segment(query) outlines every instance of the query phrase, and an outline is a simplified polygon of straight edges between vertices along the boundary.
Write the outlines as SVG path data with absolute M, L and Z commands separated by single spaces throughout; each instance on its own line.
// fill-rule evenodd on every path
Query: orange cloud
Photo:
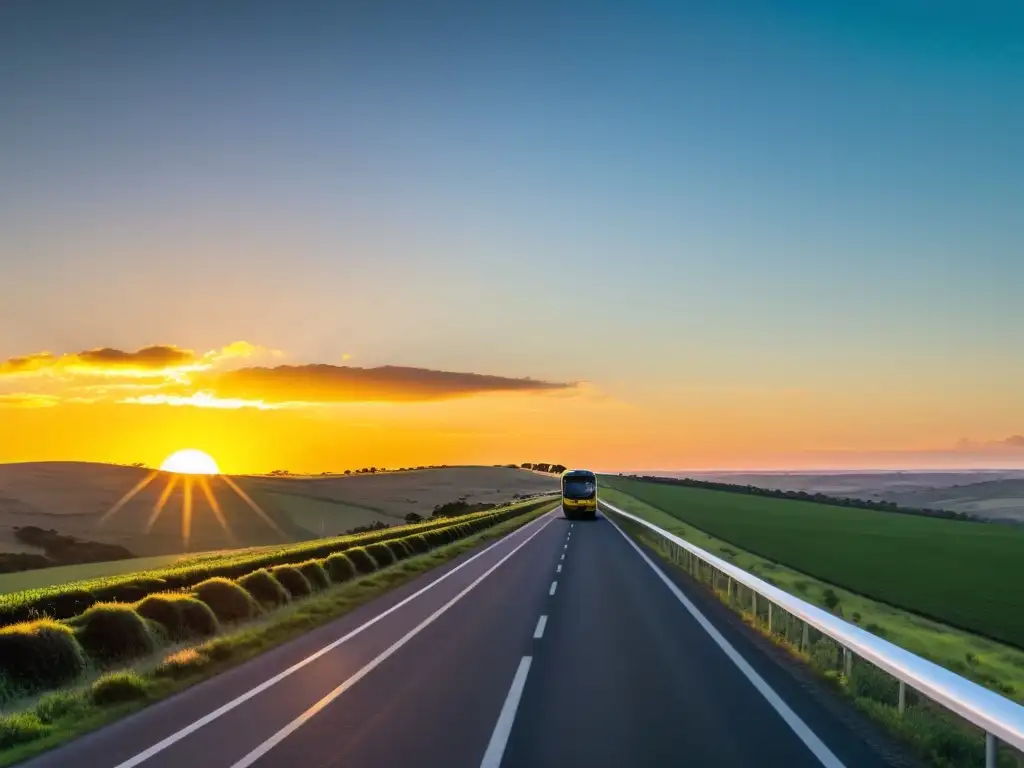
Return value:
M 9 394 L 0 394 L 0 407 L 36 408 L 51 407 L 57 405 L 60 401 L 55 396 L 33 393 L 11 393 Z
M 403 402 L 430 401 L 500 392 L 539 392 L 562 391 L 574 388 L 573 384 L 549 382 L 526 378 L 512 378 L 474 373 L 461 373 L 408 367 L 388 366 L 373 368 L 344 367 L 322 364 L 296 366 L 262 367 L 243 368 L 206 377 L 200 388 L 218 398 L 273 403 L 296 403 Z

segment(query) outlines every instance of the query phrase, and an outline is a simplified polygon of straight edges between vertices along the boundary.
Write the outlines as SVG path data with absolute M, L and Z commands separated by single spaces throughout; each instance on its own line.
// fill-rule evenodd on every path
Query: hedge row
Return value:
M 408 550 L 408 546 L 390 547 L 390 542 L 416 535 L 425 535 L 453 526 L 452 517 L 427 522 L 389 528 L 362 534 L 319 540 L 279 548 L 209 559 L 186 566 L 174 566 L 150 572 L 113 577 L 75 585 L 61 585 L 0 596 L 0 626 L 21 623 L 43 617 L 66 620 L 79 615 L 95 604 L 110 602 L 132 603 L 156 593 L 193 589 L 199 584 L 212 578 L 238 579 L 258 570 L 283 565 L 300 565 L 311 560 L 320 560 L 338 552 L 350 552 L 354 554 L 359 572 L 366 573 L 376 569 L 378 559 L 388 562 L 403 558 L 400 552 Z M 494 521 L 507 515 L 523 514 L 548 503 L 549 499 L 540 499 L 507 508 L 472 514 L 458 519 L 460 524 L 470 524 L 480 520 Z M 365 549 L 381 545 L 370 552 L 370 561 L 354 550 Z
M 79 615 L 62 622 L 44 618 L 0 628 L 0 690 L 14 696 L 55 688 L 74 681 L 84 672 L 89 661 L 101 667 L 121 663 L 150 654 L 165 642 L 205 638 L 217 633 L 221 623 L 242 622 L 333 584 L 342 583 L 406 558 L 455 541 L 534 509 L 537 505 L 527 505 L 414 534 L 403 538 L 379 542 L 291 565 L 258 568 L 234 580 L 218 576 L 207 579 L 194 586 L 192 592 L 161 592 L 144 596 L 133 602 L 95 602 Z

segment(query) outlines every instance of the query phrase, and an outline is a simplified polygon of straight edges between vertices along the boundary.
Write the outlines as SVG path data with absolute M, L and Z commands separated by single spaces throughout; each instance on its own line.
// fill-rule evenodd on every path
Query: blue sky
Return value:
M 8 292 L 0 310 L 0 355 L 167 343 L 208 350 L 244 337 L 304 361 L 398 364 L 589 382 L 618 396 L 671 406 L 687 392 L 806 391 L 834 402 L 888 413 L 914 391 L 935 402 L 921 437 L 950 420 L 979 439 L 998 439 L 1024 428 L 1021 408 L 1024 268 L 1024 11 L 1018 3 L 517 3 L 376 3 L 369 9 L 346 3 L 8 3 L 0 14 L 0 262 Z

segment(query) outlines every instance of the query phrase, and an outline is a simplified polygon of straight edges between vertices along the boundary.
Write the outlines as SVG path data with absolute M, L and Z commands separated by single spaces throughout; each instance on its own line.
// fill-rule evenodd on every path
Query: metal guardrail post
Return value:
M 906 708 L 906 683 L 900 679 L 899 683 L 898 702 L 898 714 L 903 715 Z
M 757 606 L 757 593 L 751 589 L 751 599 L 752 611 L 753 617 L 756 621 L 758 617 Z
M 806 621 L 802 621 L 802 627 L 801 644 L 800 648 L 802 652 L 807 653 L 809 650 L 809 625 Z
M 851 676 L 852 670 L 853 654 L 851 650 L 845 646 L 843 647 L 844 659 L 844 675 L 848 680 Z
M 995 736 L 990 733 L 986 733 L 986 745 L 985 764 L 986 768 L 996 768 L 997 764 L 998 748 L 998 742 Z
M 773 604 L 770 600 L 768 603 L 768 630 L 769 634 L 773 634 Z

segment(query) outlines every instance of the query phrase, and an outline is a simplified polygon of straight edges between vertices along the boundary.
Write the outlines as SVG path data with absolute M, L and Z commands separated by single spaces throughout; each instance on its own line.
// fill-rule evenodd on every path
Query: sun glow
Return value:
M 218 466 L 213 458 L 205 452 L 194 449 L 184 449 L 176 452 L 167 458 L 161 465 L 160 470 L 167 472 L 191 475 L 217 475 L 221 474 Z

